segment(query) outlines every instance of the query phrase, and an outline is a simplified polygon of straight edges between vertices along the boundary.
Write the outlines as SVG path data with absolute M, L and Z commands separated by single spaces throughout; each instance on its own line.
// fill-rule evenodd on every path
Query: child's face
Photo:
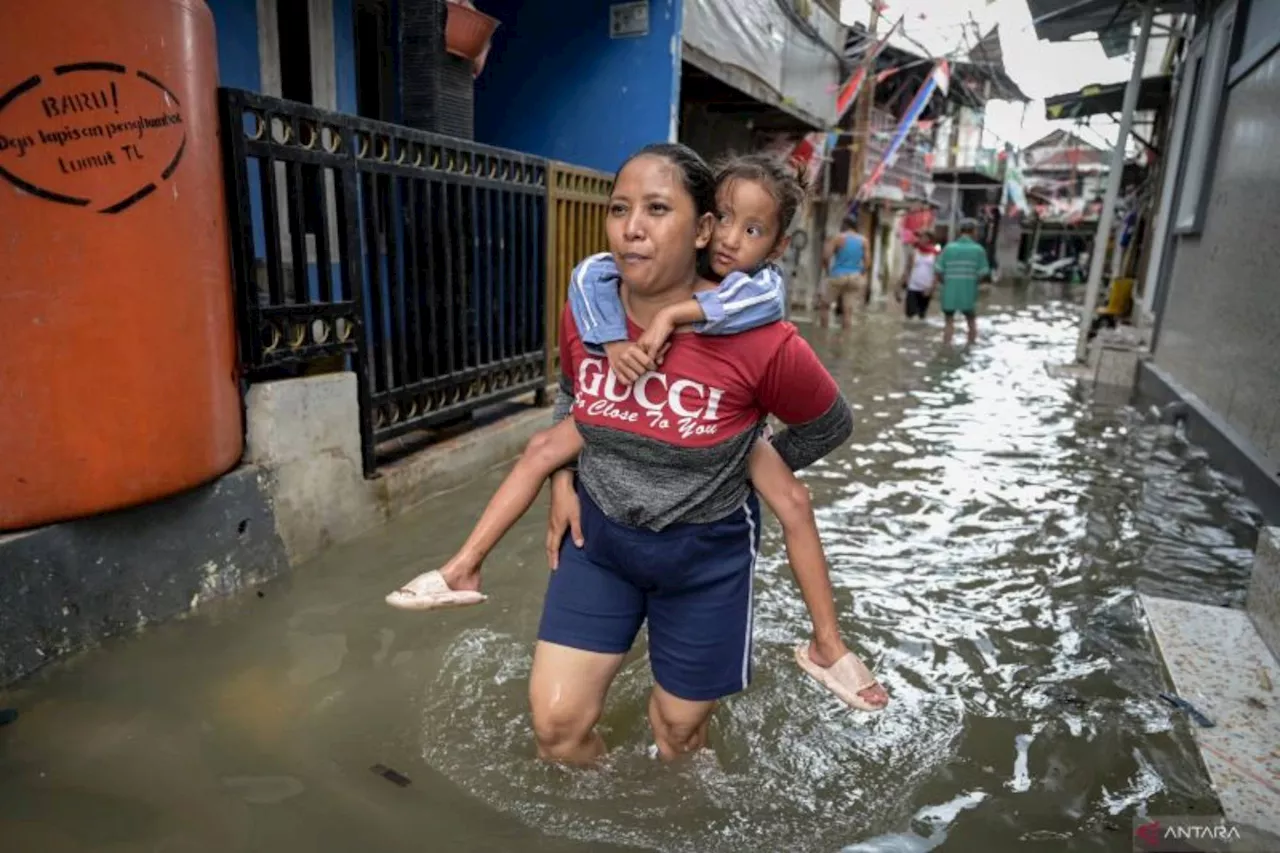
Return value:
M 767 189 L 754 180 L 731 179 L 720 186 L 717 193 L 718 216 L 710 245 L 711 266 L 716 275 L 722 277 L 732 272 L 755 270 L 767 261 L 775 260 L 785 250 L 787 239 L 780 235 L 778 203 Z

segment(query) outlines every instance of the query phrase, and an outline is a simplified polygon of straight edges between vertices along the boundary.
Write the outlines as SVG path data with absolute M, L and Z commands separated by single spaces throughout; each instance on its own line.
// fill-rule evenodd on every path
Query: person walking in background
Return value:
M 845 218 L 841 232 L 829 239 L 824 249 L 824 267 L 827 271 L 828 279 L 825 297 L 834 301 L 839 308 L 842 328 L 849 328 L 852 322 L 853 295 L 861 293 L 866 284 L 865 266 L 866 254 L 866 240 L 858 231 L 856 219 L 850 216 Z M 824 298 L 821 308 L 821 326 L 826 326 L 828 304 Z
M 907 249 L 906 263 L 902 280 L 895 296 L 901 301 L 903 291 L 905 291 L 905 310 L 907 318 L 925 318 L 936 285 L 935 274 L 935 264 L 939 253 L 939 249 L 933 239 L 932 232 L 926 227 L 916 232 L 913 242 Z
M 972 346 L 977 336 L 976 312 L 979 282 L 990 277 L 991 271 L 986 250 L 972 238 L 977 228 L 975 222 L 969 218 L 960 222 L 958 238 L 948 243 L 935 262 L 935 275 L 941 286 L 941 303 L 945 320 L 944 345 L 951 346 L 954 334 L 954 317 L 957 312 L 964 314 L 967 324 L 967 345 Z

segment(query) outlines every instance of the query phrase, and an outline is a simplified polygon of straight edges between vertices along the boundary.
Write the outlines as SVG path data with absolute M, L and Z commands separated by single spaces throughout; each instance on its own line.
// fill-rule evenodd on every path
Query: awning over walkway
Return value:
M 1131 27 L 1140 17 L 1143 5 L 1136 0 L 1027 0 L 1037 38 L 1047 41 L 1065 41 L 1083 33 L 1112 31 L 1117 27 Z M 1156 14 L 1184 13 L 1193 11 L 1195 3 L 1191 0 L 1159 0 L 1156 5 Z
M 793 131 L 822 130 L 835 121 L 835 91 L 850 71 L 841 52 L 845 27 L 824 6 L 806 3 L 803 8 L 777 0 L 685 0 L 678 48 L 683 59 L 681 101 L 718 103 L 717 110 L 750 116 L 759 112 L 772 129 Z M 707 82 L 703 77 L 690 81 L 687 71 L 691 68 L 746 97 L 741 109 L 713 85 L 706 97 L 690 88 Z M 749 104 L 758 101 L 761 111 Z
M 764 131 L 803 133 L 825 129 L 826 123 L 819 117 L 804 110 L 783 98 L 753 75 L 733 66 L 720 62 L 706 53 L 686 44 L 683 48 L 684 63 L 681 84 L 681 100 L 706 104 L 708 111 L 749 117 L 754 128 Z
M 1078 91 L 1050 96 L 1045 98 L 1045 116 L 1049 120 L 1082 118 L 1095 115 L 1119 114 L 1122 109 L 1126 83 L 1087 86 Z M 1159 110 L 1169 103 L 1172 84 L 1170 75 L 1142 79 L 1136 109 L 1139 112 Z
M 962 167 L 958 169 L 937 169 L 933 171 L 932 178 L 941 193 L 949 192 L 952 184 L 959 184 L 961 191 L 978 190 L 991 190 L 1000 188 L 1004 186 L 1004 178 L 998 174 L 985 170 L 979 170 L 979 167 Z

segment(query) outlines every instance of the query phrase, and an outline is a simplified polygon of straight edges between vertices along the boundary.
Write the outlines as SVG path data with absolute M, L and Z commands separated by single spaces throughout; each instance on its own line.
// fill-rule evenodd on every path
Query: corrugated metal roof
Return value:
M 1084 33 L 1106 31 L 1118 26 L 1132 25 L 1140 16 L 1142 5 L 1138 0 L 1026 0 L 1038 39 L 1049 41 L 1063 41 Z M 1158 14 L 1193 12 L 1194 0 L 1159 0 L 1156 10 Z
M 956 63 L 960 66 L 967 65 L 975 69 L 980 79 L 984 77 L 992 83 L 991 97 L 999 100 L 1025 102 L 1031 100 L 1007 73 L 1003 63 L 1003 53 L 999 35 L 999 26 L 995 25 L 968 54 L 968 63 Z
M 1004 69 L 998 27 L 994 27 L 969 54 L 968 60 L 951 60 L 952 84 L 946 100 L 981 109 L 988 100 L 1027 101 L 1031 100 Z M 877 62 L 877 69 L 882 70 L 894 67 L 904 67 L 904 75 L 921 82 L 931 72 L 932 60 L 922 47 L 901 47 L 892 36 Z M 869 38 L 864 24 L 856 23 L 848 27 L 844 55 L 851 64 L 861 63 L 865 51 L 873 40 Z M 985 83 L 990 83 L 989 94 L 984 96 Z
M 1108 84 L 1087 86 L 1078 91 L 1045 97 L 1045 116 L 1050 120 L 1080 118 L 1099 114 L 1120 113 L 1127 83 Z M 1171 93 L 1171 76 L 1146 77 L 1141 81 L 1136 108 L 1139 112 L 1160 109 L 1168 104 Z

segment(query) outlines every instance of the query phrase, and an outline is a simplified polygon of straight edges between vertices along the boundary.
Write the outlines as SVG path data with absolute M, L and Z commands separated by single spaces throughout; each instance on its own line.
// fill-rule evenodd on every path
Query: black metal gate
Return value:
M 453 422 L 481 407 L 546 387 L 545 362 L 547 160 L 238 90 L 222 89 L 220 97 L 242 360 L 250 380 L 324 369 L 353 369 L 358 380 L 365 473 L 375 472 L 377 445 L 389 439 Z

